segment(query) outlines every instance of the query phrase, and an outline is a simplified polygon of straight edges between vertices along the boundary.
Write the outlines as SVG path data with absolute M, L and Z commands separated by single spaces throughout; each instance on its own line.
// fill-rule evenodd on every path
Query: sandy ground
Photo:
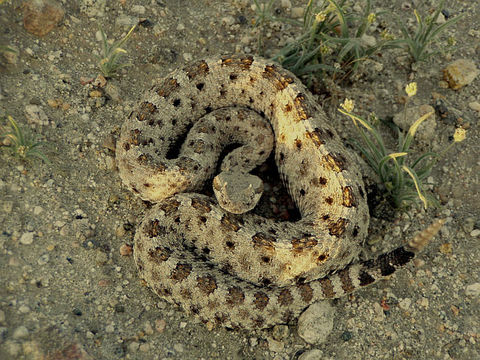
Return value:
M 456 92 L 443 86 L 441 69 L 453 60 L 464 58 L 480 63 L 480 3 L 473 1 L 449 1 L 445 7 L 451 16 L 463 13 L 465 17 L 444 34 L 457 37 L 456 51 L 435 56 L 411 69 L 400 51 L 386 51 L 374 58 L 377 66 L 370 66 L 350 86 L 338 87 L 323 105 L 345 139 L 355 133 L 351 123 L 334 109 L 344 97 L 355 99 L 359 112 L 388 116 L 399 112 L 403 106 L 399 103 L 406 83 L 416 80 L 419 89 L 413 105 L 434 104 L 433 97 L 445 100 L 448 116 L 438 119 L 427 140 L 417 145 L 420 150 L 429 145 L 436 151 L 447 146 L 456 124 L 468 128 L 467 139 L 450 151 L 433 172 L 428 186 L 443 204 L 439 210 L 412 211 L 409 216 L 372 216 L 370 238 L 382 240 L 366 245 L 365 254 L 377 253 L 396 246 L 437 217 L 447 217 L 448 223 L 418 261 L 391 279 L 331 303 L 335 309 L 333 329 L 324 343 L 309 345 L 298 336 L 295 324 L 272 331 L 239 332 L 223 329 L 208 330 L 203 324 L 156 297 L 138 277 L 132 256 L 121 256 L 120 248 L 132 244 L 134 230 L 147 206 L 123 187 L 116 171 L 112 146 L 122 123 L 137 100 L 152 82 L 190 60 L 216 54 L 256 51 L 256 39 L 251 24 L 254 14 L 248 1 L 169 0 L 103 1 L 61 1 L 66 14 L 62 22 L 46 36 L 40 38 L 24 31 L 21 1 L 8 1 L 0 5 L 0 45 L 16 46 L 20 54 L 13 63 L 3 60 L 0 70 L 0 116 L 8 114 L 49 144 L 44 151 L 52 163 L 24 163 L 12 157 L 4 147 L 0 153 L 0 359 L 59 359 L 298 359 L 317 359 L 480 359 L 479 192 L 479 113 L 468 104 L 480 101 L 480 78 Z M 142 21 L 125 47 L 128 53 L 124 59 L 132 64 L 97 93 L 92 83 L 99 73 L 94 55 L 99 51 L 98 23 L 111 38 L 119 39 L 137 21 Z M 275 24 L 267 29 L 266 54 L 272 56 L 287 39 L 297 36 L 299 29 L 288 25 Z M 385 8 L 414 24 L 414 15 L 409 2 L 394 1 Z M 280 2 L 275 8 L 281 16 L 291 17 L 291 7 L 303 6 L 305 2 Z M 385 4 L 381 1 L 372 1 L 375 11 Z M 437 1 L 427 1 L 430 10 Z M 383 25 L 396 27 L 388 20 Z

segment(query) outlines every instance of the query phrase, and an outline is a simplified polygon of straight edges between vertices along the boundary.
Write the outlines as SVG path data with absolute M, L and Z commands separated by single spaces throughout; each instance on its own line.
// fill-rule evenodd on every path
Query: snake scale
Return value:
M 117 162 L 121 178 L 126 186 L 143 199 L 155 204 L 146 214 L 135 235 L 134 256 L 140 275 L 156 294 L 206 322 L 237 329 L 265 328 L 280 323 L 288 323 L 310 304 L 321 299 L 336 298 L 373 283 L 409 262 L 437 231 L 444 222 L 438 221 L 405 245 L 369 261 L 358 262 L 358 256 L 367 234 L 369 216 L 364 185 L 355 157 L 346 150 L 341 139 L 314 98 L 294 75 L 273 62 L 248 55 L 235 55 L 199 60 L 173 72 L 150 88 L 123 125 L 116 149 Z M 230 190 L 233 198 L 249 191 L 254 195 L 258 192 L 246 178 L 249 172 L 266 159 L 273 145 L 278 170 L 301 215 L 301 219 L 295 222 L 279 222 L 243 210 L 227 211 L 213 198 L 197 193 L 203 183 L 213 176 L 222 150 L 231 143 L 239 145 L 221 162 L 221 171 L 231 174 L 223 182 L 214 180 L 213 185 L 218 191 L 232 184 L 246 182 L 240 190 Z M 179 138 L 185 140 L 175 154 Z

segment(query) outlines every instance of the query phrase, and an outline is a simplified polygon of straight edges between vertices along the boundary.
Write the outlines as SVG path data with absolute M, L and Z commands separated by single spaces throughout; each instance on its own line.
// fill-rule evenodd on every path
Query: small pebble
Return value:
M 137 14 L 141 15 L 145 14 L 146 10 L 144 6 L 140 5 L 133 5 L 132 8 L 132 12 Z
M 298 360 L 315 360 L 322 359 L 324 358 L 324 354 L 321 350 L 317 349 L 313 349 L 305 352 L 298 357 Z
M 25 326 L 21 325 L 14 330 L 13 334 L 13 338 L 16 339 L 20 339 L 25 338 L 28 336 L 29 332 L 27 328 Z
M 184 345 L 180 343 L 175 343 L 173 347 L 176 352 L 182 353 L 184 350 Z
M 284 325 L 275 325 L 273 328 L 272 335 L 275 340 L 282 340 L 286 339 L 289 335 L 289 330 L 288 326 Z
M 49 0 L 31 0 L 24 3 L 22 7 L 23 7 L 24 16 L 23 21 L 25 29 L 29 32 L 37 36 L 44 36 L 50 32 L 63 18 L 65 12 L 59 3 Z
M 474 110 L 478 112 L 480 112 L 480 102 L 474 101 L 475 102 L 471 102 L 468 104 L 471 109 Z
M 277 353 L 283 352 L 285 347 L 285 345 L 283 342 L 279 341 L 276 340 L 270 337 L 267 337 L 268 347 L 270 351 Z
M 299 18 L 303 17 L 304 9 L 304 7 L 295 7 L 291 8 L 291 16 L 294 18 Z
M 116 330 L 115 329 L 114 325 L 110 324 L 106 326 L 105 331 L 108 333 L 112 333 Z
M 133 250 L 132 246 L 127 244 L 123 244 L 120 248 L 120 254 L 123 256 L 130 256 L 132 254 Z
M 144 328 L 145 334 L 150 335 L 152 335 L 154 333 L 152 325 L 147 321 L 144 326 Z
M 465 292 L 467 296 L 475 297 L 479 297 L 480 295 L 480 283 L 473 283 L 475 284 L 471 284 L 466 287 L 466 291 Z
M 125 236 L 126 232 L 126 231 L 123 224 L 121 224 L 116 228 L 115 233 L 118 238 L 120 238 L 124 236 Z M 113 200 L 112 202 L 114 202 Z
M 39 259 L 37 261 L 38 265 L 42 266 L 48 263 L 49 259 L 49 254 L 47 253 L 42 255 L 41 255 Z
M 38 215 L 42 213 L 43 212 L 43 208 L 40 206 L 35 206 L 33 212 L 34 215 Z
M 165 330 L 166 326 L 166 321 L 163 319 L 156 319 L 155 322 L 155 330 L 160 333 L 161 333 Z
M 46 114 L 41 106 L 32 104 L 30 104 L 25 106 L 24 110 L 25 118 L 26 116 L 28 122 L 31 123 L 41 125 L 48 125 L 49 121 L 49 120 Z
M 476 229 L 470 232 L 470 236 L 474 237 L 478 237 L 480 234 L 480 229 Z
M 18 310 L 19 310 L 20 313 L 25 314 L 29 313 L 30 312 L 30 308 L 26 305 L 21 305 Z
M 333 329 L 334 309 L 328 301 L 320 301 L 309 306 L 300 316 L 298 320 L 298 335 L 309 344 L 317 344 L 325 342 L 327 338 Z
M 34 237 L 34 233 L 32 232 L 27 232 L 23 234 L 22 235 L 20 239 L 20 243 L 25 245 L 29 245 L 33 243 Z
M 139 349 L 141 352 L 145 352 L 149 351 L 151 347 L 150 348 L 150 344 L 146 343 L 142 343 L 139 347 Z
M 140 344 L 139 343 L 134 341 L 135 342 L 130 343 L 128 347 L 129 351 L 132 352 L 137 352 L 139 348 Z
M 401 299 L 398 303 L 399 307 L 403 310 L 408 310 L 410 307 L 412 300 L 409 298 L 403 298 L 405 299 Z
M 234 24 L 235 22 L 235 18 L 232 16 L 224 16 L 220 21 L 223 26 L 230 26 Z

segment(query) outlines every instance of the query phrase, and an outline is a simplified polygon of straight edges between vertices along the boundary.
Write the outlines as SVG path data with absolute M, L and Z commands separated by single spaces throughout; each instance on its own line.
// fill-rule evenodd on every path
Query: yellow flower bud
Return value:
M 370 13 L 367 18 L 367 20 L 368 24 L 372 24 L 375 20 L 376 19 L 376 15 L 374 13 Z
M 348 112 L 352 112 L 354 108 L 354 101 L 350 99 L 347 98 L 340 106 L 346 111 Z
M 408 97 L 414 96 L 417 92 L 417 83 L 415 82 L 411 82 L 413 83 L 409 83 L 405 88 L 406 94 L 407 92 Z
M 317 13 L 315 17 L 315 21 L 319 23 L 319 22 L 323 22 L 326 18 L 326 13 L 324 11 L 320 11 L 322 12 Z
M 466 130 L 462 128 L 457 128 L 453 136 L 454 140 L 454 142 L 459 142 L 463 141 L 466 137 Z

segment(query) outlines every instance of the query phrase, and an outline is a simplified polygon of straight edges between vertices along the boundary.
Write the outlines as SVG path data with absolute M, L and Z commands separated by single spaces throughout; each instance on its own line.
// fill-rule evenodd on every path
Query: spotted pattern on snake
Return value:
M 200 60 L 175 71 L 149 89 L 123 125 L 116 149 L 118 169 L 123 183 L 144 200 L 156 203 L 146 214 L 135 235 L 134 256 L 140 275 L 157 295 L 208 322 L 232 328 L 255 329 L 292 321 L 310 304 L 321 299 L 339 297 L 370 284 L 408 263 L 442 225 L 438 222 L 404 246 L 369 261 L 359 262 L 358 257 L 367 234 L 369 219 L 365 189 L 356 159 L 347 149 L 316 100 L 295 76 L 274 62 L 246 55 L 237 55 Z M 280 222 L 248 212 L 243 214 L 233 214 L 224 210 L 214 199 L 196 192 L 214 175 L 222 150 L 233 142 L 240 146 L 226 156 L 221 165 L 222 170 L 236 168 L 248 173 L 267 158 L 273 145 L 278 170 L 301 215 L 301 219 L 295 222 Z M 178 139 L 184 140 L 179 151 L 178 146 Z

